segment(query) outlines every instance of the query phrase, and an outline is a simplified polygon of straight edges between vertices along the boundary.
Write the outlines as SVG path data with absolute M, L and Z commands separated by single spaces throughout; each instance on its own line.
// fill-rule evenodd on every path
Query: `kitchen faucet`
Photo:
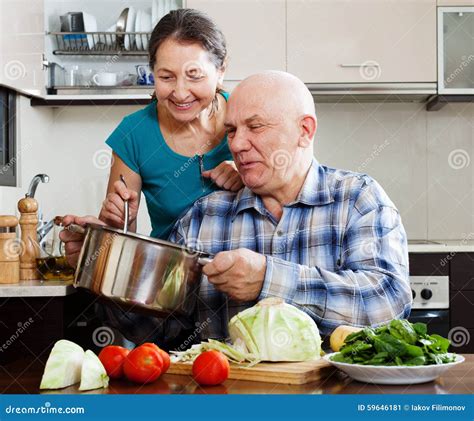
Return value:
M 29 197 L 34 198 L 35 193 L 38 185 L 40 182 L 44 183 L 48 183 L 49 181 L 49 176 L 46 174 L 38 174 L 36 175 L 35 175 L 30 183 L 28 191 L 26 195 Z
M 54 220 L 48 221 L 48 222 L 43 220 L 40 214 L 38 221 L 37 231 L 38 241 L 41 247 L 46 236 L 52 228 L 54 224 Z M 41 183 L 49 183 L 49 176 L 46 174 L 38 174 L 33 177 L 30 183 L 28 191 L 25 196 L 29 197 L 34 198 L 38 184 Z

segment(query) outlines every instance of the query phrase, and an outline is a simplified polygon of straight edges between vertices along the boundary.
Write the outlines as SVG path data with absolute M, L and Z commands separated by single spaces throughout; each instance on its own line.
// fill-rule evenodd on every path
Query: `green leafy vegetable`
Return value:
M 393 320 L 386 325 L 375 328 L 368 327 L 347 336 L 344 343 L 339 352 L 332 357 L 331 361 L 353 364 L 371 365 L 406 366 L 442 364 L 455 361 L 455 354 L 447 353 L 451 341 L 436 334 L 428 335 L 426 325 L 422 323 L 413 324 L 406 320 Z

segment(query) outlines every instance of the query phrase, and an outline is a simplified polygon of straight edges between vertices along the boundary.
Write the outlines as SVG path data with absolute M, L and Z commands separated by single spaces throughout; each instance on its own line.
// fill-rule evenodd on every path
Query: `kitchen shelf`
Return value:
M 444 107 L 448 103 L 474 103 L 474 95 L 434 95 L 428 99 L 426 107 L 427 111 L 437 111 Z
M 36 106 L 59 107 L 65 106 L 114 105 L 146 105 L 150 104 L 151 98 L 149 95 L 72 95 L 47 95 L 44 97 L 32 97 L 30 101 L 30 106 Z
M 53 51 L 53 55 L 71 55 L 104 56 L 117 55 L 124 56 L 147 56 L 149 51 L 143 46 L 148 46 L 151 34 L 148 32 L 46 32 L 47 35 L 53 37 L 56 47 Z M 142 48 L 138 48 L 140 43 Z M 137 44 L 137 40 L 141 41 Z

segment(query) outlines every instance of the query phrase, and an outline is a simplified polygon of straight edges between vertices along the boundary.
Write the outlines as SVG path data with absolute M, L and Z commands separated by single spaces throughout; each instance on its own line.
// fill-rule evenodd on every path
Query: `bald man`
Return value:
M 314 320 L 323 334 L 327 334 L 340 324 L 360 326 L 377 325 L 395 318 L 408 318 L 411 305 L 411 291 L 408 278 L 408 259 L 406 235 L 397 209 L 380 186 L 369 176 L 321 166 L 313 157 L 313 140 L 317 126 L 313 98 L 304 84 L 291 74 L 271 71 L 254 75 L 241 82 L 231 94 L 227 107 L 226 125 L 229 146 L 245 186 L 240 192 L 219 191 L 198 200 L 174 228 L 170 240 L 215 255 L 213 261 L 204 267 L 198 304 L 193 320 L 170 318 L 155 325 L 149 318 L 138 324 L 151 330 L 147 338 L 162 344 L 164 339 L 176 341 L 181 331 L 192 328 L 196 330 L 193 340 L 228 337 L 227 324 L 232 316 L 266 297 L 276 296 L 308 313 Z

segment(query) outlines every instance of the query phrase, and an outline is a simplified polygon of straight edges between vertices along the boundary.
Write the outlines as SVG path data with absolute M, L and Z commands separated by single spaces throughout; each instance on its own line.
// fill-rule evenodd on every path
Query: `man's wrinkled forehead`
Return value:
M 232 125 L 241 124 L 259 120 L 266 121 L 275 118 L 279 113 L 278 107 L 271 98 L 257 95 L 254 92 L 247 95 L 245 91 L 238 91 L 238 92 L 231 94 L 227 107 L 226 114 L 226 118 L 225 122 Z

